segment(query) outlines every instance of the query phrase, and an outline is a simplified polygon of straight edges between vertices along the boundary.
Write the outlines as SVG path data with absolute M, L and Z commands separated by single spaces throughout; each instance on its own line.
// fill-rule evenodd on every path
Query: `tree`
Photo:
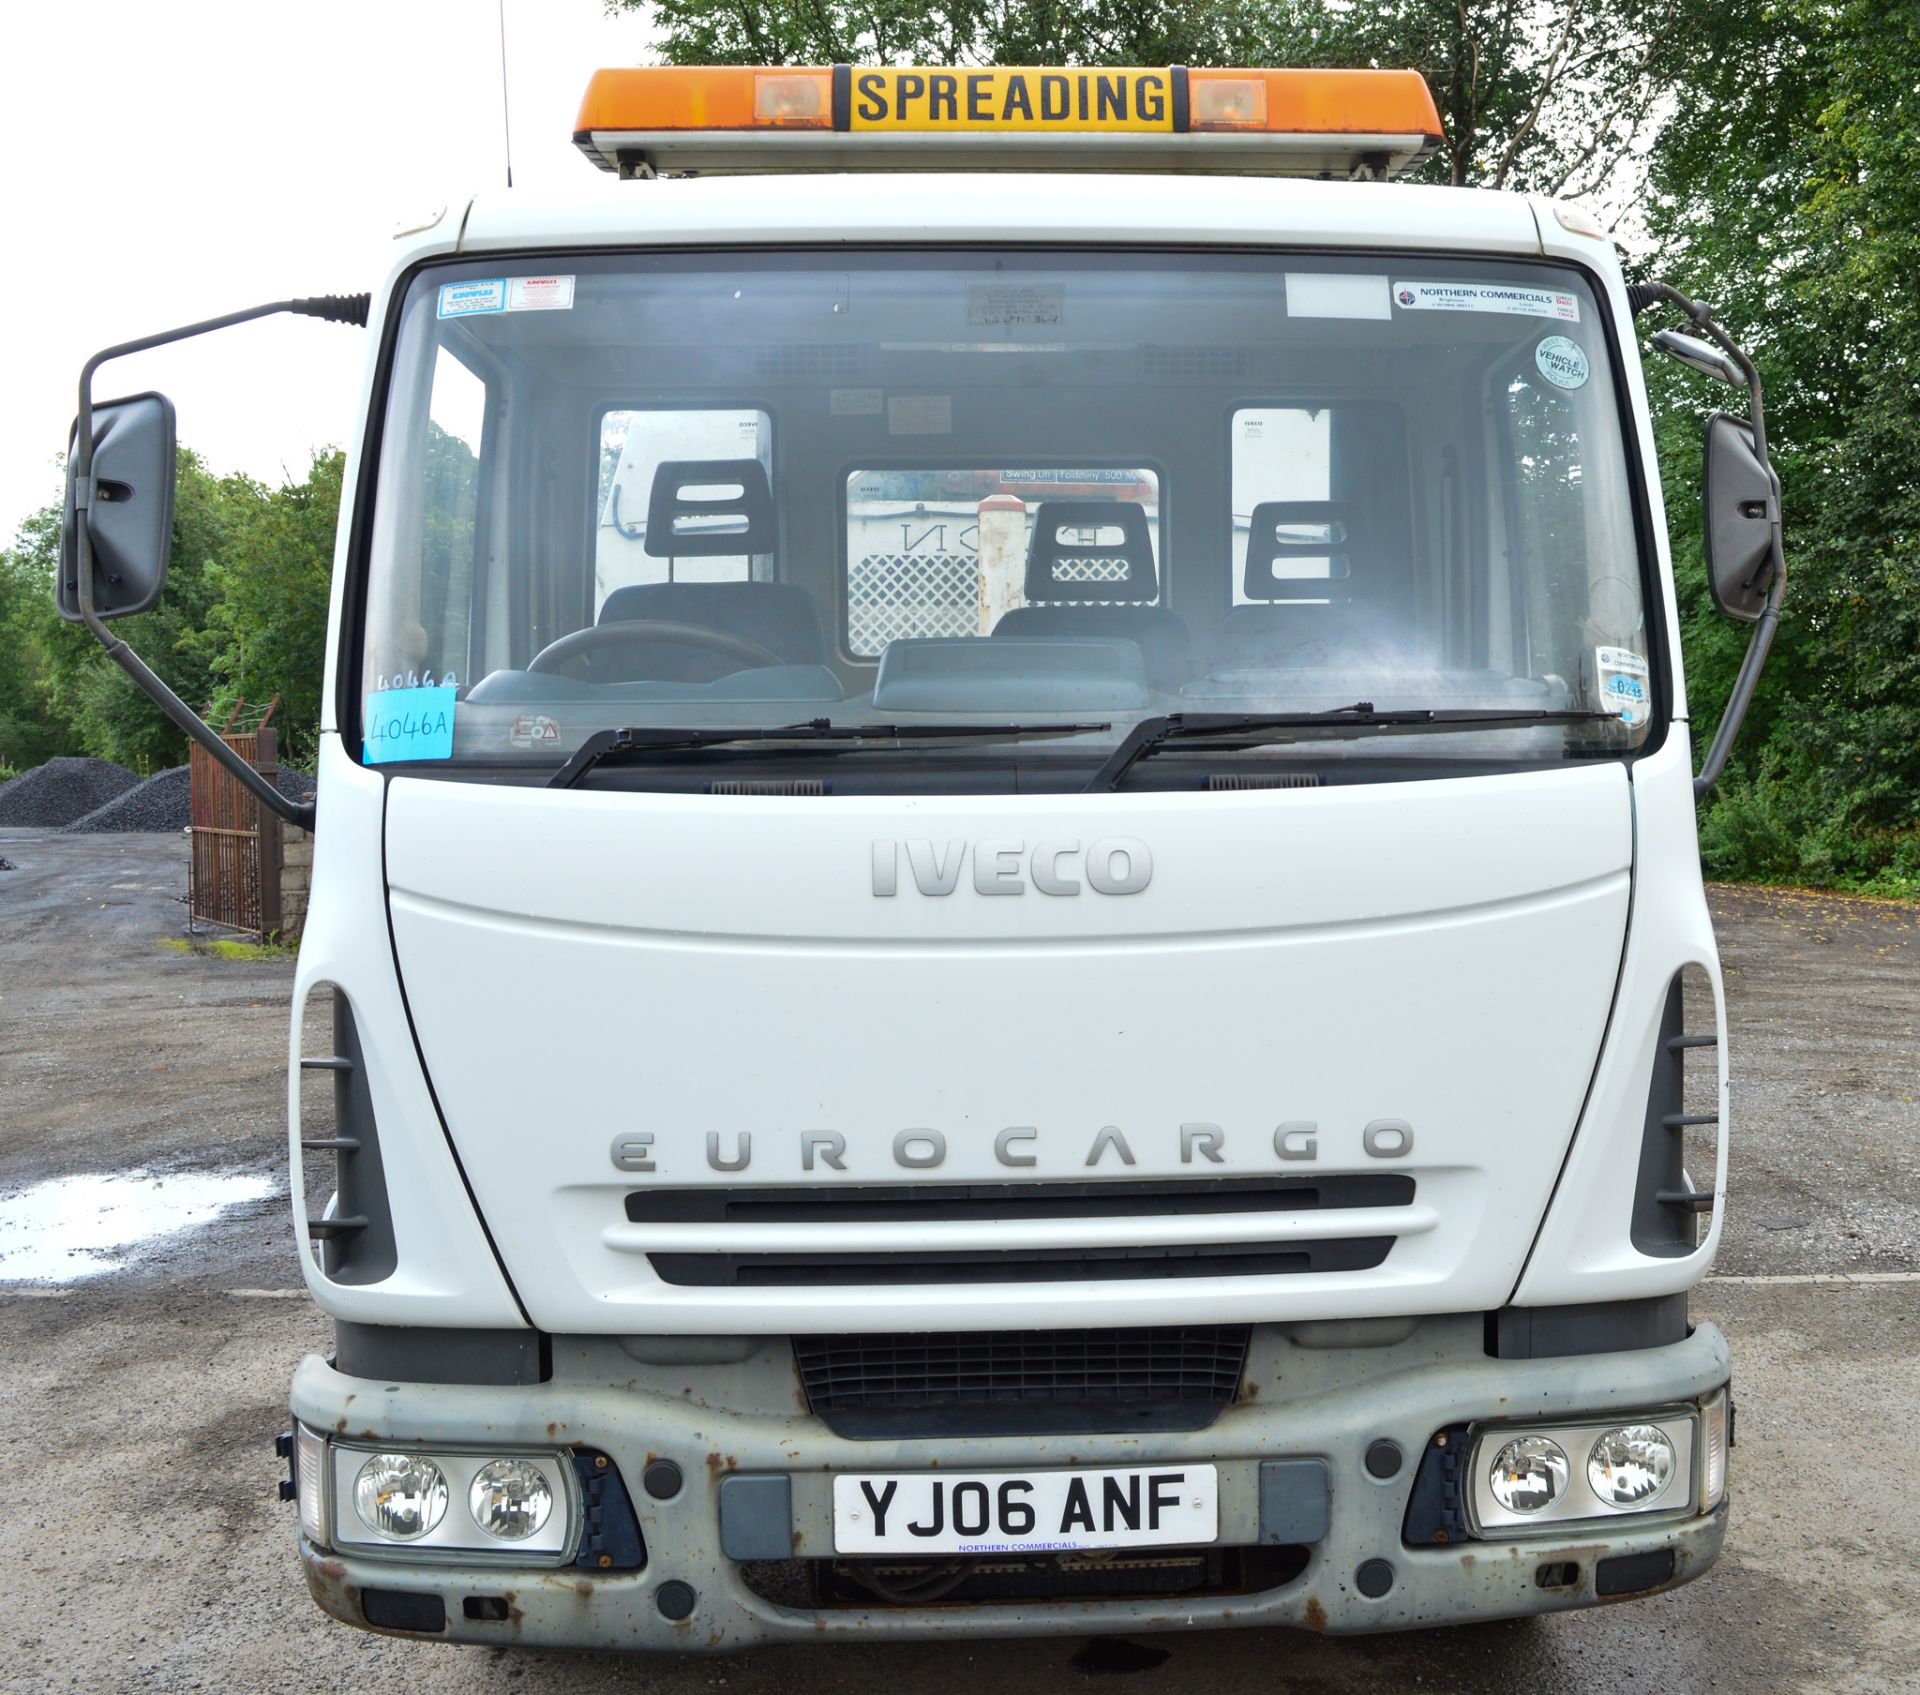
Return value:
M 316 454 L 306 480 L 270 491 L 244 476 L 215 477 L 189 449 L 180 451 L 167 588 L 154 609 L 113 626 L 189 706 L 212 709 L 216 722 L 240 696 L 260 705 L 280 694 L 283 744 L 290 758 L 310 757 L 319 719 L 332 551 L 344 458 L 334 449 Z M 61 508 L 52 504 L 30 517 L 0 559 L 0 764 L 21 767 L 58 754 L 81 752 L 149 770 L 185 762 L 188 740 L 113 662 L 85 628 L 63 622 L 53 606 Z
M 1787 616 L 1742 746 L 1702 822 L 1709 862 L 1723 873 L 1920 892 L 1920 399 L 1913 374 L 1920 369 L 1920 191 L 1910 167 L 1920 136 L 1920 9 L 1911 4 L 1790 2 L 1766 9 L 1767 44 L 1740 69 L 1707 76 L 1667 128 L 1652 178 L 1651 228 L 1671 280 L 1718 305 L 1753 348 L 1768 390 L 1770 437 L 1783 478 L 1791 590 Z M 1670 505 L 1695 700 L 1720 699 L 1739 644 L 1708 608 L 1695 505 L 1684 487 Z M 1664 457 L 1697 456 L 1699 380 L 1652 372 Z
M 231 478 L 223 486 L 232 518 L 226 549 L 210 571 L 216 598 L 198 643 L 227 703 L 239 697 L 261 707 L 278 695 L 281 703 L 275 718 L 288 759 L 311 759 L 319 726 L 334 543 L 344 465 L 344 453 L 330 448 L 314 453 L 306 479 L 271 491 L 245 478 Z
M 1445 143 L 1424 171 L 1432 181 L 1523 188 L 1574 198 L 1598 195 L 1625 203 L 1621 167 L 1645 152 L 1675 97 L 1705 63 L 1740 62 L 1763 27 L 1757 15 L 1710 0 L 1416 0 L 1229 0 L 1215 6 L 1190 0 L 1047 0 L 1031 5 L 965 0 L 957 6 L 890 0 L 607 0 L 610 11 L 649 6 L 670 63 L 1243 64 L 1415 68 L 1426 74 L 1440 111 Z

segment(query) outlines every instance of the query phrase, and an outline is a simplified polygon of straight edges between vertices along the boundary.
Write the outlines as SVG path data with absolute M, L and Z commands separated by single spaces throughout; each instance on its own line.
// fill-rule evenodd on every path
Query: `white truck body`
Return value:
M 1695 972 L 1688 1033 L 1719 1030 L 1721 981 L 1698 862 L 1680 645 L 1652 434 L 1626 294 L 1613 249 L 1525 196 L 1362 183 L 986 173 L 775 176 L 622 183 L 573 203 L 481 198 L 403 240 L 373 306 L 364 431 L 349 455 L 334 587 L 311 906 L 295 987 L 290 1097 L 295 1213 L 309 1291 L 342 1328 L 338 1360 L 308 1359 L 296 1379 L 307 1572 L 319 1602 L 347 1622 L 490 1642 L 729 1647 L 832 1633 L 1144 1629 L 1184 1621 L 1201 1593 L 1211 1619 L 1360 1631 L 1584 1604 L 1604 1560 L 1629 1562 L 1606 1596 L 1687 1580 L 1711 1563 L 1724 1533 L 1725 1342 L 1683 1314 L 1722 1229 L 1717 1198 L 1690 1247 L 1644 1252 L 1631 1229 L 1674 982 Z M 1556 263 L 1587 280 L 1617 381 L 1658 713 L 1643 744 L 1622 756 L 1531 768 L 1220 791 L 727 794 L 474 780 L 363 759 L 355 641 L 400 307 L 424 267 L 585 270 L 586 256 L 1036 248 L 1062 252 L 1368 256 L 1395 278 L 1430 258 Z M 893 1597 L 799 1601 L 753 1579 L 754 1561 L 834 1566 L 836 1477 L 1191 1464 L 1216 1477 L 1220 1549 L 1300 1549 L 1295 1568 L 1165 1594 L 1064 1590 L 1066 1602 L 960 1590 L 970 1607 Z M 1244 1376 L 1204 1429 L 969 1431 L 963 1414 L 910 1435 L 845 1436 L 812 1411 L 788 1339 L 1199 1328 L 1249 1327 Z M 1469 1539 L 1411 1541 L 1411 1492 L 1463 1426 L 1482 1474 L 1504 1423 L 1564 1427 L 1578 1495 L 1596 1431 L 1659 1414 L 1676 1418 L 1683 1483 L 1646 1520 L 1598 1506 L 1528 1525 L 1462 1480 Z M 384 1548 L 351 1517 L 354 1468 L 378 1451 L 483 1456 L 494 1446 L 555 1458 L 564 1547 L 521 1570 L 509 1545 L 461 1553 L 451 1530 Z M 1410 1197 L 1234 1210 L 833 1215 L 622 1211 L 634 1193 L 923 1191 L 934 1199 L 997 1185 L 1373 1180 L 1410 1179 Z M 393 1248 L 383 1276 L 334 1275 L 308 1221 L 332 1180 L 315 1140 L 332 1078 L 312 1067 L 311 998 L 348 1002 Z M 972 1280 L 668 1277 L 662 1264 L 778 1264 L 794 1254 L 904 1267 L 924 1257 L 1273 1249 L 1306 1257 L 1274 1270 Z M 588 1564 L 574 1449 L 611 1459 L 647 1549 L 637 1569 Z M 1724 1051 L 1701 1055 L 1720 1135 L 1697 1190 L 1724 1194 L 1728 1080 Z

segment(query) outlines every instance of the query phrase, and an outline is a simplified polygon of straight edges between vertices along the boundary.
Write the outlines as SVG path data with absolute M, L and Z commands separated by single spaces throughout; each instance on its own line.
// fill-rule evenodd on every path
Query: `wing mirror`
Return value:
M 1750 422 L 1718 411 L 1707 419 L 1703 450 L 1703 504 L 1705 553 L 1711 594 L 1716 608 L 1731 620 L 1757 622 L 1769 601 L 1781 515 L 1780 486 L 1777 476 L 1759 454 Z
M 149 393 L 96 405 L 92 411 L 92 498 L 81 513 L 75 494 L 80 462 L 77 428 L 70 440 L 56 600 L 62 618 L 81 621 L 78 524 L 85 521 L 91 558 L 91 608 L 102 620 L 130 616 L 149 610 L 161 596 L 169 558 L 175 489 L 176 443 L 174 406 L 164 395 Z
M 1735 387 L 1746 387 L 1746 378 L 1735 363 L 1721 350 L 1710 342 L 1670 329 L 1662 329 L 1651 337 L 1652 346 L 1701 373 L 1714 377 Z

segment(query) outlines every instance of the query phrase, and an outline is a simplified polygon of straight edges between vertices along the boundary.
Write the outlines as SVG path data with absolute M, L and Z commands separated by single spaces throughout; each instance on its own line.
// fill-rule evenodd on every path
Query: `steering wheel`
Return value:
M 558 673 L 565 664 L 606 648 L 653 642 L 674 643 L 700 647 L 735 663 L 741 669 L 784 666 L 788 661 L 759 643 L 707 626 L 671 621 L 641 619 L 589 626 L 565 635 L 546 646 L 530 662 L 527 669 L 535 673 Z

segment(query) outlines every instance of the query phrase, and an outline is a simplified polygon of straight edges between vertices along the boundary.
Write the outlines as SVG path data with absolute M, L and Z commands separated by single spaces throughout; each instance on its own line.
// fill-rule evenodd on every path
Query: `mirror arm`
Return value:
M 1701 768 L 1692 783 L 1696 802 L 1719 780 L 1743 722 L 1776 633 L 1787 582 L 1781 520 L 1777 512 L 1771 527 L 1771 577 L 1767 604 L 1757 620 L 1733 688 Z M 1749 396 L 1751 425 L 1756 457 L 1772 476 L 1776 495 L 1779 487 L 1767 448 L 1761 378 L 1752 360 L 1715 319 L 1710 308 L 1663 282 L 1633 286 L 1628 295 L 1635 315 L 1659 300 L 1674 306 L 1697 328 L 1724 350 L 1742 374 Z
M 75 533 L 78 608 L 82 622 L 102 644 L 108 655 L 164 712 L 169 720 L 200 745 L 235 777 L 254 799 L 287 822 L 311 832 L 315 821 L 315 804 L 289 799 L 248 763 L 100 620 L 93 603 L 93 573 L 88 514 L 93 501 L 93 378 L 99 366 L 113 359 L 285 312 L 366 326 L 370 305 L 369 295 L 299 298 L 265 304 L 108 347 L 88 358 L 80 376 L 76 430 Z

